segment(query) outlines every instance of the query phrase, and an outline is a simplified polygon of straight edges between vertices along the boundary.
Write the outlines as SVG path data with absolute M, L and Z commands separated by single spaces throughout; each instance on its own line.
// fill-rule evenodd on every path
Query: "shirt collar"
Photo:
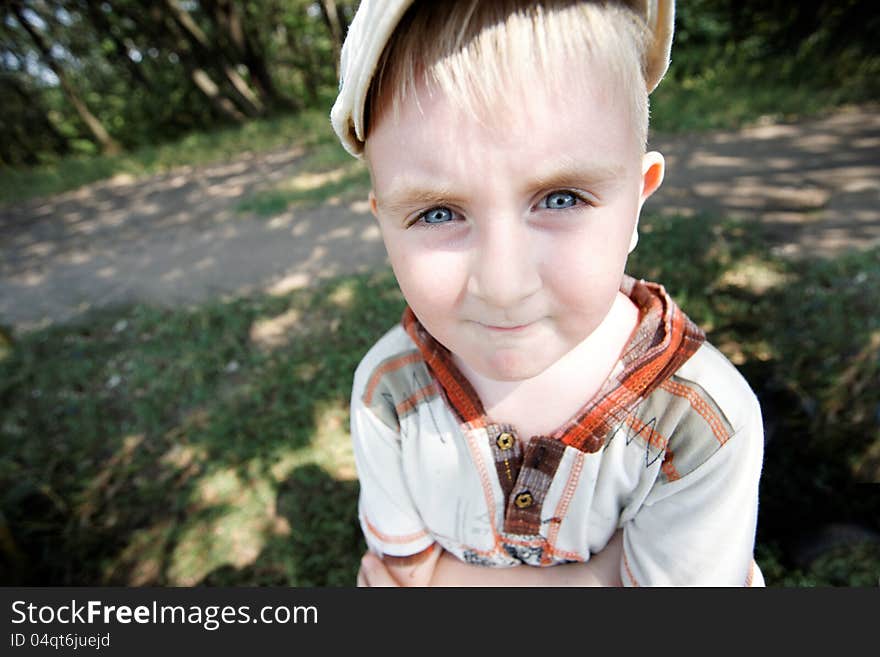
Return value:
M 639 307 L 639 322 L 624 350 L 621 359 L 623 369 L 607 381 L 596 395 L 585 404 L 569 421 L 551 435 L 566 444 L 588 453 L 599 451 L 613 429 L 621 424 L 639 403 L 671 376 L 693 355 L 705 340 L 705 334 L 679 308 L 661 285 L 625 276 L 620 289 Z M 402 320 L 403 326 L 418 348 L 426 364 L 440 384 L 450 404 L 464 424 L 472 428 L 482 428 L 491 423 L 475 390 L 454 363 L 450 352 L 433 338 L 418 321 L 411 309 L 406 307 Z

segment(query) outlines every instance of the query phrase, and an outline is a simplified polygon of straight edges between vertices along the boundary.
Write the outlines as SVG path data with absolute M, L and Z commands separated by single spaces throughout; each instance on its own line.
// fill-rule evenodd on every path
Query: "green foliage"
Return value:
M 344 278 L 282 297 L 256 296 L 175 311 L 142 306 L 99 311 L 78 323 L 18 336 L 0 332 L 0 581 L 29 584 L 211 584 L 350 585 L 364 544 L 355 520 L 357 488 L 347 434 L 347 404 L 352 372 L 363 352 L 399 317 L 403 301 L 389 273 Z M 880 280 L 880 250 L 823 261 L 784 262 L 766 249 L 760 226 L 711 218 L 644 218 L 641 245 L 630 264 L 634 274 L 661 281 L 745 374 L 761 398 L 767 432 L 757 557 L 771 586 L 876 585 L 880 558 L 872 541 L 834 546 L 805 564 L 797 558 L 798 544 L 830 523 L 850 521 L 880 532 L 876 487 L 859 482 L 880 481 L 880 319 L 874 299 Z M 305 156 L 292 180 L 242 201 L 241 210 L 271 215 L 291 205 L 360 195 L 368 181 L 365 169 L 340 150 L 326 117 L 335 82 L 333 39 L 311 2 L 236 3 L 281 96 L 320 109 L 273 115 L 232 127 L 190 82 L 181 55 L 189 46 L 169 37 L 163 11 L 125 0 L 103 3 L 109 30 L 85 15 L 85 3 L 35 0 L 28 4 L 48 20 L 41 29 L 58 47 L 72 83 L 103 124 L 130 150 L 125 155 L 103 156 L 61 90 L 46 75 L 17 66 L 35 51 L 10 19 L 0 26 L 4 112 L 0 125 L 3 161 L 14 164 L 0 175 L 0 199 L 8 201 L 60 191 L 119 174 L 139 176 L 281 147 L 302 147 Z M 679 4 L 673 67 L 652 99 L 653 126 L 664 131 L 736 126 L 764 115 L 787 117 L 817 112 L 839 103 L 877 99 L 880 65 L 872 42 L 878 26 L 876 13 L 857 0 L 806 6 L 784 2 L 693 0 Z M 205 10 L 209 2 L 186 5 L 211 40 L 228 48 L 227 37 Z M 143 57 L 134 68 L 119 59 L 113 34 L 132 41 Z M 52 11 L 64 4 L 71 22 Z M 354 3 L 342 3 L 348 20 Z
M 218 111 L 190 79 L 194 45 L 169 34 L 167 10 L 146 10 L 140 4 L 122 0 L 106 3 L 97 15 L 86 10 L 87 4 L 65 3 L 70 24 L 52 18 L 57 1 L 33 0 L 33 7 L 46 21 L 42 31 L 64 54 L 60 62 L 91 111 L 129 153 L 123 156 L 104 156 L 67 97 L 45 74 L 47 66 L 25 69 L 23 61 L 37 56 L 25 32 L 9 19 L 0 28 L 0 68 L 0 89 L 7 100 L 0 122 L 0 167 L 7 163 L 0 177 L 0 203 L 62 191 L 117 174 L 143 175 L 173 167 L 233 156 L 240 152 L 282 144 L 287 132 L 282 128 L 272 141 L 271 126 L 292 124 L 285 118 L 252 121 L 256 127 L 227 128 L 232 119 Z M 666 132 L 736 127 L 763 117 L 786 118 L 815 114 L 840 104 L 880 99 L 880 58 L 871 44 L 880 20 L 864 1 L 824 2 L 817 8 L 788 3 L 732 2 L 728 0 L 696 0 L 679 5 L 673 61 L 669 74 L 652 97 L 652 129 Z M 262 99 L 268 114 L 309 106 L 320 108 L 305 121 L 315 127 L 317 115 L 324 124 L 336 83 L 334 41 L 314 2 L 234 3 L 276 93 Z M 314 203 L 336 196 L 343 185 L 331 181 L 324 190 L 273 189 L 243 202 L 242 209 L 270 215 L 293 203 Z M 208 74 L 222 83 L 221 63 L 233 57 L 228 35 L 197 2 L 189 11 L 204 33 L 226 49 L 209 57 Z M 255 72 L 240 64 L 244 82 L 257 92 Z M 242 110 L 225 81 L 219 86 L 220 94 Z M 135 45 L 136 61 L 118 51 L 121 42 Z M 344 22 L 351 19 L 355 2 L 340 3 Z M 364 171 L 352 173 L 347 182 L 363 188 Z M 324 125 L 313 129 L 319 140 L 330 134 Z M 342 151 L 323 148 L 338 160 Z
M 868 540 L 847 545 L 840 545 L 830 548 L 819 557 L 804 567 L 788 567 L 784 565 L 785 558 L 776 546 L 759 544 L 756 557 L 768 582 L 772 585 L 788 587 L 826 587 L 831 586 L 862 587 L 880 587 L 880 544 Z
M 843 104 L 880 99 L 880 56 L 871 41 L 880 28 L 880 18 L 872 4 L 861 0 L 804 4 L 783 2 L 730 2 L 726 0 L 697 0 L 678 4 L 672 62 L 667 76 L 652 96 L 652 128 L 665 132 L 737 127 L 760 118 L 787 119 L 813 115 Z
M 252 2 L 205 0 L 201 2 L 144 3 L 131 0 L 112 0 L 100 3 L 77 0 L 25 0 L 20 17 L 7 2 L 0 11 L 0 88 L 13 84 L 24 92 L 12 95 L 11 110 L 0 124 L 0 165 L 14 166 L 50 164 L 63 154 L 90 155 L 101 149 L 72 96 L 127 150 L 178 138 L 185 134 L 324 103 L 336 84 L 335 62 L 338 47 L 320 10 L 321 4 L 304 0 Z M 353 1 L 338 2 L 343 32 L 352 15 Z M 52 70 L 62 70 L 66 86 Z M 20 22 L 25 19 L 36 38 Z

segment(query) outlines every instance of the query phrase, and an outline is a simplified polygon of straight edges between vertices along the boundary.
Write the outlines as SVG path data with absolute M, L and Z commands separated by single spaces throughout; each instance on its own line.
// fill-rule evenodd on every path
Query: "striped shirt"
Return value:
M 592 399 L 551 435 L 521 436 L 514 427 L 488 418 L 474 389 L 453 363 L 451 354 L 425 331 L 411 311 L 366 354 L 355 374 L 352 398 L 352 435 L 360 485 L 359 517 L 369 548 L 379 553 L 402 557 L 417 554 L 436 543 L 465 562 L 493 566 L 529 565 L 542 566 L 585 561 L 604 547 L 618 528 L 623 529 L 622 581 L 628 585 L 736 585 L 764 583 L 753 559 L 758 487 L 763 451 L 761 408 L 747 383 L 675 304 L 661 286 L 626 277 L 621 290 L 639 307 L 639 324 L 623 352 L 620 366 Z

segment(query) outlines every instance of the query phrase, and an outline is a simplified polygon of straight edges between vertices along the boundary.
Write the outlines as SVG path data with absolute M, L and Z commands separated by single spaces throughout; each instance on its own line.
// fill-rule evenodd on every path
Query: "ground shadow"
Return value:
M 186 311 L 136 307 L 92 313 L 80 324 L 38 331 L 22 338 L 8 357 L 0 361 L 0 451 L 0 582 L 23 585 L 193 585 L 212 583 L 307 585 L 347 585 L 362 551 L 356 517 L 356 483 L 348 433 L 348 398 L 355 366 L 372 342 L 400 318 L 402 299 L 389 272 L 335 280 L 322 286 L 281 296 L 259 295 Z

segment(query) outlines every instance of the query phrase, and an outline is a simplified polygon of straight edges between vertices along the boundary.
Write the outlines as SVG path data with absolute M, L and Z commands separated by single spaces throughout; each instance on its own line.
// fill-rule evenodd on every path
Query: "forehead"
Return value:
M 387 44 L 371 84 L 365 109 L 365 134 L 368 141 L 373 126 L 388 112 L 396 113 L 414 95 L 416 87 L 425 82 L 440 89 L 455 103 L 476 114 L 489 112 L 514 97 L 525 79 L 554 83 L 560 92 L 584 80 L 576 66 L 580 62 L 592 62 L 590 77 L 602 72 L 608 76 L 609 91 L 622 91 L 628 94 L 624 108 L 644 146 L 647 127 L 647 95 L 642 76 L 645 47 L 645 27 L 630 10 L 615 2 L 588 2 L 573 0 L 548 0 L 538 3 L 522 0 L 452 0 L 447 3 L 415 3 Z
M 596 62 L 572 61 L 566 64 L 566 73 L 551 81 L 536 70 L 527 73 L 500 92 L 478 104 L 463 102 L 434 85 L 421 80 L 410 95 L 401 101 L 396 111 L 385 113 L 375 124 L 367 141 L 365 155 L 377 186 L 390 183 L 392 178 L 404 176 L 412 169 L 445 176 L 450 171 L 504 171 L 508 173 L 574 169 L 589 166 L 620 169 L 639 167 L 641 143 L 628 106 L 628 98 L 612 74 Z

